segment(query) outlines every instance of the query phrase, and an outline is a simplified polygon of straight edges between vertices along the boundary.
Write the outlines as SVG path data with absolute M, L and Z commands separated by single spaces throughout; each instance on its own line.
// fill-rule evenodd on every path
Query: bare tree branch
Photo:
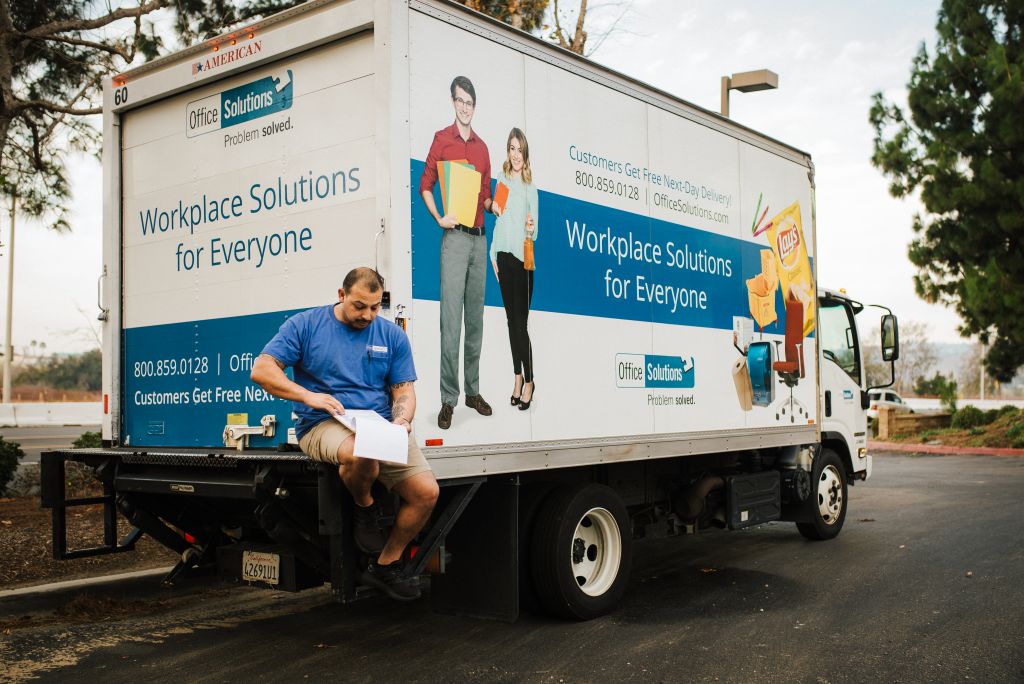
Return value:
M 38 100 L 17 100 L 14 108 L 18 110 L 33 109 L 41 109 L 49 112 L 78 115 L 102 114 L 102 106 L 80 109 L 70 106 L 60 105 L 49 101 L 36 99 Z
M 119 20 L 131 17 L 138 17 L 171 5 L 174 0 L 150 0 L 133 8 L 120 8 L 100 17 L 89 20 L 70 20 L 53 22 L 35 28 L 23 35 L 33 38 L 41 38 L 68 31 L 81 31 L 104 27 Z
M 580 0 L 580 6 L 577 18 L 577 21 L 571 49 L 582 56 L 587 35 L 584 29 L 584 22 L 587 10 L 587 0 Z
M 66 44 L 87 47 L 109 53 L 113 55 L 120 56 L 125 62 L 130 63 L 134 57 L 134 50 L 130 50 L 114 45 L 109 45 L 97 42 L 91 41 L 59 35 L 48 35 L 39 37 L 39 39 L 53 41 L 61 42 Z M 32 37 L 27 34 L 20 34 L 27 37 Z

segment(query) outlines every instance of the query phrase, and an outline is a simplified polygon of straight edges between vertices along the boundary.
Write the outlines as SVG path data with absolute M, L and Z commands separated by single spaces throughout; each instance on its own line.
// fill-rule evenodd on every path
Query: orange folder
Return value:
M 494 197 L 492 199 L 492 203 L 498 206 L 501 213 L 504 213 L 509 193 L 509 188 L 503 182 L 497 181 Z

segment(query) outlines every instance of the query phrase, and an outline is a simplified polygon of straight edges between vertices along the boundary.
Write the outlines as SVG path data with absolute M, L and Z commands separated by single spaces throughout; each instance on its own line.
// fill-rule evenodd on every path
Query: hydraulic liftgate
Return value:
M 241 567 L 241 554 L 248 549 L 274 552 L 281 556 L 281 573 L 275 588 L 294 591 L 330 582 L 336 599 L 347 603 L 377 592 L 357 583 L 361 571 L 360 554 L 352 539 L 352 501 L 332 466 L 318 463 L 297 452 L 136 451 L 127 449 L 88 449 L 46 452 L 41 455 L 41 497 L 43 507 L 52 509 L 54 558 L 64 560 L 130 551 L 143 533 L 178 553 L 181 560 L 163 581 L 171 583 L 187 569 L 217 563 L 223 578 L 241 580 L 241 573 L 224 570 Z M 518 479 L 509 477 L 490 482 L 484 477 L 440 481 L 441 496 L 430 524 L 414 543 L 415 553 L 406 572 L 417 577 L 435 560 L 432 596 L 437 609 L 511 619 L 519 612 L 514 564 L 518 564 L 516 514 Z M 66 516 L 69 508 L 102 504 L 104 531 L 102 544 L 87 548 L 68 549 Z M 89 466 L 102 486 L 103 495 L 67 498 L 66 464 L 74 461 Z M 480 584 L 478 564 L 496 556 L 506 558 L 508 566 L 500 573 L 505 591 L 497 591 L 490 581 L 467 593 L 467 586 Z M 455 527 L 483 486 L 493 495 L 478 500 L 475 513 L 461 525 Z M 118 512 L 133 526 L 122 539 L 118 539 Z M 381 490 L 374 495 L 394 511 L 398 500 Z M 451 557 L 447 545 L 450 539 L 459 547 L 455 567 L 446 567 Z

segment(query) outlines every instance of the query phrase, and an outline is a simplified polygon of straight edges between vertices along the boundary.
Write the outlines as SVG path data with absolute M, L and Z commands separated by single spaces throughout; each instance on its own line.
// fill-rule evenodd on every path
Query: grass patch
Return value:
M 893 436 L 890 441 L 906 443 L 919 443 L 938 442 L 944 445 L 967 447 L 1024 448 L 1024 411 L 1009 404 L 998 409 L 982 411 L 968 404 L 954 414 L 951 428 L 941 429 L 927 429 L 917 433 L 906 433 Z

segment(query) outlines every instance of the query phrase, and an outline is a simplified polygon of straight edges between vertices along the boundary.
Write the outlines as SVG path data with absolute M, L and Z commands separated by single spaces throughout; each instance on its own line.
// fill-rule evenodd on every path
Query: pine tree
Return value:
M 872 163 L 890 178 L 890 193 L 899 198 L 918 192 L 927 215 L 914 218 L 914 237 L 909 249 L 909 260 L 916 266 L 915 289 L 926 300 L 954 307 L 963 321 L 959 331 L 966 337 L 976 335 L 991 346 L 985 362 L 993 377 L 1007 382 L 1024 362 L 1024 113 L 1024 49 L 1022 31 L 1024 4 L 1017 0 L 944 0 L 938 15 L 936 44 L 932 55 L 923 44 L 912 64 L 906 111 L 876 93 L 869 117 L 876 131 Z

